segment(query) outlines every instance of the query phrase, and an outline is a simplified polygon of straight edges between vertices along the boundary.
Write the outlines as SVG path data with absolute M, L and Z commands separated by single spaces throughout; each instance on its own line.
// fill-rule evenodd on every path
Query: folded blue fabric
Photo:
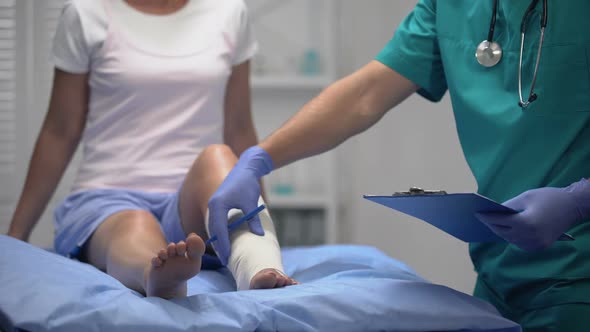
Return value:
M 235 292 L 235 282 L 227 270 L 203 271 L 189 281 L 189 297 L 167 301 L 159 298 L 146 298 L 126 288 L 115 279 L 89 265 L 68 259 L 5 236 L 0 236 L 0 330 L 62 331 L 180 331 L 204 329 L 210 331 L 464 331 L 514 332 L 520 331 L 518 325 L 501 317 L 492 306 L 473 297 L 424 280 L 407 266 L 385 255 L 377 249 L 363 246 L 329 246 L 283 249 L 283 258 L 287 272 L 302 284 L 280 289 Z

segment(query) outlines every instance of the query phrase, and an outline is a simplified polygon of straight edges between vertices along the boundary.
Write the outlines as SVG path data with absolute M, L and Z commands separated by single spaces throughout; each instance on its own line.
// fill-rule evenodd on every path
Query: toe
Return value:
M 167 260 L 168 258 L 167 250 L 165 249 L 161 249 L 158 253 L 158 257 L 163 261 Z
M 156 267 L 161 267 L 163 262 L 162 261 L 159 257 L 153 257 L 151 261 L 153 267 L 158 268 Z
M 187 237 L 186 242 L 186 249 L 188 258 L 192 260 L 196 259 L 200 259 L 203 255 L 205 250 L 205 245 L 202 239 L 197 235 L 193 233 L 192 233 Z
M 173 257 L 176 256 L 176 244 L 174 243 L 170 243 L 167 248 L 167 252 L 169 257 Z
M 276 285 L 274 286 L 279 288 L 285 286 L 287 282 L 287 278 L 286 278 L 283 276 L 278 276 L 276 280 Z
M 186 243 L 183 241 L 181 241 L 177 243 L 176 248 L 176 252 L 178 256 L 184 257 L 184 256 L 186 252 Z

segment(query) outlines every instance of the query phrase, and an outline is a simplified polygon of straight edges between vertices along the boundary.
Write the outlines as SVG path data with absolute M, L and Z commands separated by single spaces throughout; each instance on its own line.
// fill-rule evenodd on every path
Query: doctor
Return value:
M 590 177 L 590 22 L 590 2 L 586 0 L 560 2 L 551 0 L 515 1 L 448 1 L 422 0 L 400 25 L 393 38 L 374 60 L 356 72 L 332 85 L 309 103 L 289 121 L 260 144 L 245 151 L 232 171 L 209 201 L 210 214 L 209 227 L 220 239 L 216 249 L 223 262 L 230 255 L 226 213 L 231 208 L 254 209 L 259 195 L 258 179 L 273 170 L 298 160 L 330 150 L 349 138 L 371 127 L 386 113 L 415 92 L 432 101 L 439 101 L 448 89 L 451 96 L 459 136 L 465 157 L 478 183 L 478 192 L 522 212 L 515 215 L 479 215 L 480 220 L 508 242 L 470 244 L 470 254 L 478 275 L 475 295 L 490 302 L 505 316 L 522 324 L 525 331 L 587 331 L 590 323 L 590 183 L 586 178 Z M 564 230 L 574 236 L 576 241 L 555 241 Z

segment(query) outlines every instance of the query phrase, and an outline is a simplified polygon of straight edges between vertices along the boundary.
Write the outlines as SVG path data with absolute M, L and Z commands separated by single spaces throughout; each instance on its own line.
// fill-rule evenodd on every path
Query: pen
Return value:
M 250 220 L 267 207 L 264 206 L 266 205 L 260 205 L 255 209 L 246 214 L 234 222 L 228 225 L 228 233 L 232 232 L 234 230 L 244 223 Z M 208 239 L 205 243 L 205 245 L 208 245 L 217 240 L 217 236 L 215 234 L 214 236 Z

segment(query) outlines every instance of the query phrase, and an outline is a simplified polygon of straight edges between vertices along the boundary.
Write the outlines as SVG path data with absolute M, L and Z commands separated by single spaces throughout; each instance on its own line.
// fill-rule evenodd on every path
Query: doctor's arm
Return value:
M 84 128 L 87 113 L 88 99 L 87 74 L 72 74 L 56 69 L 54 79 L 52 93 L 48 110 L 34 148 L 24 186 L 9 228 L 8 235 L 27 242 L 32 230 L 38 221 L 57 186 L 69 162 L 77 147 Z
M 231 148 L 235 155 L 238 156 L 248 148 L 257 144 L 258 139 L 253 120 L 251 102 L 250 75 L 250 61 L 246 61 L 233 67 L 232 71 L 227 84 L 224 106 L 224 120 L 223 133 L 224 143 Z M 264 196 L 263 189 L 261 194 Z
M 377 61 L 373 61 L 356 72 L 333 84 L 303 107 L 298 113 L 266 139 L 260 145 L 271 157 L 275 169 L 300 159 L 308 157 L 330 150 L 349 138 L 366 130 L 380 120 L 387 111 L 400 103 L 417 90 L 418 86 L 388 67 Z
M 230 209 L 237 208 L 246 213 L 254 208 L 260 192 L 259 179 L 274 169 L 303 158 L 309 157 L 332 149 L 350 137 L 362 132 L 372 126 L 389 110 L 400 103 L 417 90 L 418 86 L 380 62 L 372 61 L 361 69 L 331 85 L 318 96 L 307 104 L 294 116 L 259 145 L 251 147 L 242 153 L 236 165 L 209 201 L 209 228 L 218 238 L 216 252 L 224 265 L 230 253 L 227 229 L 227 214 Z M 256 228 L 259 220 L 255 217 L 250 223 Z

